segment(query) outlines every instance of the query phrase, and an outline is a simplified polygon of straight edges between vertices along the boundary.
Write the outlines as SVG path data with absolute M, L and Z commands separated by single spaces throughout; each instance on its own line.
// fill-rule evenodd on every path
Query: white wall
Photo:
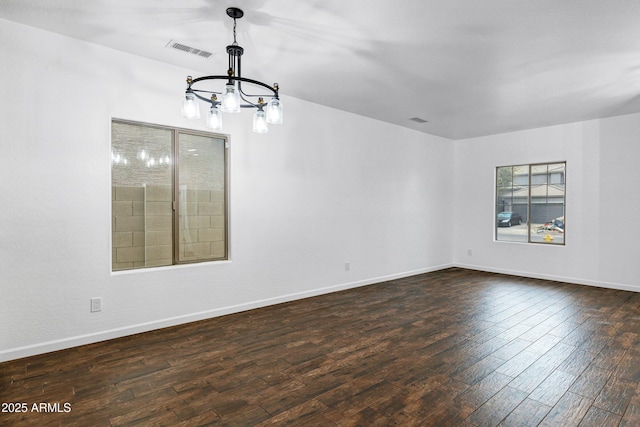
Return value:
M 640 216 L 640 142 L 640 115 L 635 114 L 459 141 L 455 142 L 455 216 L 454 263 L 463 267 L 621 289 L 640 291 L 640 230 L 638 223 Z M 566 184 L 566 247 L 535 245 L 493 241 L 495 166 L 560 161 L 567 161 Z
M 453 144 L 445 140 L 284 96 L 286 124 L 272 127 L 268 135 L 254 135 L 250 130 L 251 114 L 225 116 L 225 131 L 231 135 L 230 262 L 111 273 L 110 121 L 112 117 L 161 124 L 202 129 L 202 122 L 188 122 L 179 115 L 179 103 L 188 71 L 6 21 L 0 19 L 0 79 L 0 139 L 2 158 L 0 225 L 0 361 L 114 337 L 444 267 L 451 264 L 453 245 L 451 228 L 438 226 L 452 209 Z M 91 297 L 103 297 L 103 311 L 95 314 L 89 311 Z M 285 94 L 287 82 L 280 82 Z M 345 272 L 345 261 L 352 267 Z

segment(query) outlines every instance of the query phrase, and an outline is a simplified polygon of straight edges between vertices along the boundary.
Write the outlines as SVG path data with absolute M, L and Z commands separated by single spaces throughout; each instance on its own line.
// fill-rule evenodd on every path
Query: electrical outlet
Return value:
M 468 249 L 467 251 L 467 255 L 470 256 L 472 256 L 472 249 Z
M 345 262 L 345 271 L 350 271 L 350 262 Z
M 100 297 L 96 297 L 98 298 L 91 298 L 91 312 L 100 312 L 101 310 L 102 302 L 102 298 Z

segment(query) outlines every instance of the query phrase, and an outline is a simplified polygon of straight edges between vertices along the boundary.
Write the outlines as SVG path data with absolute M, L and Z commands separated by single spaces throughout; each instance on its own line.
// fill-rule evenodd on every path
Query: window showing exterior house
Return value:
M 220 135 L 116 120 L 112 120 L 112 271 L 204 261 L 223 260 L 228 258 L 227 205 L 227 138 Z
M 496 167 L 496 197 L 495 240 L 500 241 L 521 242 L 564 245 L 565 241 L 565 196 L 566 162 Z

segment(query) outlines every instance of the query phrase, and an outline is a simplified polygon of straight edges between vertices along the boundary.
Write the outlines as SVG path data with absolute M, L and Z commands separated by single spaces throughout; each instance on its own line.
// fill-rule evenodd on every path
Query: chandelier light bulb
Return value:
M 277 98 L 272 98 L 267 105 L 266 119 L 267 123 L 274 124 L 283 124 L 283 107 L 281 101 Z
M 200 117 L 200 113 L 198 100 L 193 92 L 186 92 L 185 97 L 182 101 L 182 113 L 183 117 L 190 119 L 195 119 Z
M 234 113 L 239 113 L 241 110 L 241 103 L 239 94 L 237 89 L 234 84 L 228 83 L 225 87 L 222 97 L 221 109 L 223 112 Z
M 254 113 L 253 122 L 253 132 L 258 133 L 267 133 L 268 131 L 266 116 L 265 112 L 261 108 Z
M 207 122 L 206 126 L 210 129 L 215 130 L 222 130 L 222 115 L 220 109 L 218 105 L 212 105 L 208 113 Z

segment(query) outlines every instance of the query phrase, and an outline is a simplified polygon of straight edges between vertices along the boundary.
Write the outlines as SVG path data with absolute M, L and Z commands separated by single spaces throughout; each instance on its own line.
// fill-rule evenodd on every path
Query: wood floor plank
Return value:
M 600 393 L 612 374 L 612 372 L 594 365 L 590 365 L 583 371 L 570 388 L 571 392 L 590 398 L 595 399 Z
M 529 394 L 529 398 L 537 401 L 549 406 L 554 406 L 569 388 L 575 380 L 577 376 L 560 371 L 554 371 L 537 387 Z
M 537 360 L 540 358 L 540 354 L 534 353 L 525 350 L 510 359 L 502 365 L 495 370 L 501 373 L 512 377 L 516 377 L 526 369 Z
M 561 338 L 548 334 L 541 337 L 530 345 L 526 350 L 530 352 L 536 353 L 542 355 L 546 353 L 551 349 L 557 345 L 561 340 Z
M 495 371 L 486 376 L 481 380 L 470 387 L 454 399 L 453 404 L 458 410 L 461 417 L 465 419 L 484 404 L 506 386 L 513 378 Z
M 596 407 L 591 407 L 579 425 L 579 426 L 586 427 L 596 426 L 601 427 L 617 427 L 621 420 L 621 416 L 603 410 Z
M 524 340 L 519 337 L 511 341 L 507 344 L 498 349 L 492 353 L 492 356 L 506 361 L 510 360 L 533 343 L 530 341 Z
M 567 391 L 563 396 L 539 425 L 542 427 L 563 427 L 578 426 L 590 408 L 593 400 Z
M 629 404 L 622 418 L 620 423 L 620 427 L 629 427 L 636 426 L 640 425 L 640 401 L 638 393 L 636 394 Z
M 21 402 L 37 404 L 70 404 L 71 412 L 31 411 L 19 413 L 0 412 L 0 426 L 30 425 L 99 426 L 169 425 L 174 426 L 226 425 L 417 426 L 576 426 L 640 426 L 640 294 L 621 291 L 452 268 L 362 287 L 17 360 L 0 363 L 0 402 Z
M 501 427 L 533 427 L 538 425 L 551 409 L 551 407 L 544 404 L 528 398 L 526 398 L 498 425 Z
M 594 402 L 594 406 L 612 413 L 622 415 L 625 413 L 627 406 L 633 397 L 638 386 L 637 382 L 631 381 L 613 376 L 611 376 Z
M 468 421 L 478 426 L 496 426 L 527 398 L 527 393 L 509 387 L 505 387 L 496 394 L 467 418 Z
M 640 351 L 634 349 L 630 349 L 620 361 L 615 369 L 614 374 L 617 377 L 626 379 L 636 383 L 640 382 Z
M 360 426 L 381 427 L 390 426 L 390 421 L 386 416 L 369 407 L 367 407 L 357 413 L 349 417 L 343 417 L 334 424 L 338 427 L 345 426 Z
M 455 376 L 454 379 L 465 383 L 471 386 L 480 381 L 504 363 L 504 360 L 496 358 L 492 356 L 487 356 L 467 368 Z
M 585 351 L 580 349 L 575 349 L 577 350 L 570 355 L 572 356 L 565 359 L 557 369 L 577 376 L 581 374 L 591 363 L 593 359 L 597 354 L 589 351 Z

